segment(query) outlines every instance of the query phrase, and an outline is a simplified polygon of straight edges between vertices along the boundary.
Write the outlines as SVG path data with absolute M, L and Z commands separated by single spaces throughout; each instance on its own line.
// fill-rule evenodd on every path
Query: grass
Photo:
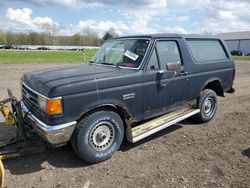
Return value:
M 90 49 L 86 51 L 85 56 L 85 61 L 84 58 L 83 52 L 79 51 L 35 51 L 29 50 L 25 51 L 25 50 L 21 51 L 15 50 L 0 50 L 0 62 L 7 63 L 41 63 L 68 62 L 76 62 L 89 61 L 93 57 L 97 50 L 95 49 Z M 237 61 L 242 60 L 249 60 L 250 62 L 250 56 L 233 56 L 233 59 Z
M 249 60 L 250 62 L 250 56 L 233 56 L 233 58 L 235 61 L 244 60 Z
M 85 57 L 85 61 L 83 52 L 79 51 L 39 51 L 25 50 L 21 51 L 15 50 L 0 50 L 0 62 L 7 63 L 43 63 L 64 62 L 76 62 L 89 61 L 93 57 L 97 50 L 95 49 L 88 49 L 90 50 L 86 50 Z

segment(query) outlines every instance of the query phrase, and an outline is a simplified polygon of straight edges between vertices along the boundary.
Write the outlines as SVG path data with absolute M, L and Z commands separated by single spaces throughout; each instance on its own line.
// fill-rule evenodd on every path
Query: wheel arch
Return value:
M 124 124 L 124 128 L 126 128 L 127 125 L 130 125 L 130 122 L 131 116 L 126 106 L 117 105 L 109 103 L 105 104 L 104 104 L 93 107 L 88 109 L 81 113 L 80 117 L 79 117 L 78 121 L 81 121 L 83 118 L 92 113 L 100 110 L 104 110 L 106 109 L 111 110 L 115 112 L 119 115 L 122 120 Z
M 214 78 L 209 80 L 203 85 L 201 92 L 202 91 L 206 89 L 210 89 L 214 91 L 217 95 L 218 96 L 225 97 L 223 88 L 221 80 L 218 78 Z

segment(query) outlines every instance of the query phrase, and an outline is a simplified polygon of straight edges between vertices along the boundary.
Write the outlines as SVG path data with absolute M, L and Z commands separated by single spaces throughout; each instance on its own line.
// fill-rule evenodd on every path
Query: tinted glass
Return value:
M 111 65 L 115 65 L 123 67 L 137 68 L 140 66 L 145 55 L 150 42 L 148 39 L 114 39 L 116 40 L 107 41 L 100 49 L 97 53 L 92 60 L 93 63 L 100 64 Z
M 160 64 L 162 69 L 165 69 L 167 61 L 168 62 L 174 62 L 181 61 L 179 50 L 177 43 L 174 41 L 161 41 L 157 42 L 156 46 L 159 58 Z
M 223 48 L 221 44 L 218 40 L 187 40 L 187 43 L 194 57 L 197 62 L 203 62 L 210 61 L 223 60 L 227 59 L 227 57 Z
M 151 56 L 147 69 L 150 70 L 159 70 L 159 67 L 157 58 L 155 48 Z

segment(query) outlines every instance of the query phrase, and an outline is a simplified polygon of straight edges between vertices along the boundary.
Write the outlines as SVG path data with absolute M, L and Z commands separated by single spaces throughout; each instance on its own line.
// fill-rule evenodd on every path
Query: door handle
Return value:
M 180 74 L 180 76 L 184 76 L 188 75 L 188 72 L 186 71 L 181 71 Z

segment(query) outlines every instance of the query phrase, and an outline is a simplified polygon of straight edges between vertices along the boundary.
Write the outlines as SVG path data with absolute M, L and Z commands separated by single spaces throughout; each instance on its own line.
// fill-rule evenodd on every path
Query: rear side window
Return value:
M 224 49 L 223 48 L 221 44 L 218 40 L 200 40 L 194 39 L 196 40 L 189 39 L 188 38 L 187 43 L 196 61 L 199 63 L 210 61 L 213 61 L 224 60 L 228 59 Z

